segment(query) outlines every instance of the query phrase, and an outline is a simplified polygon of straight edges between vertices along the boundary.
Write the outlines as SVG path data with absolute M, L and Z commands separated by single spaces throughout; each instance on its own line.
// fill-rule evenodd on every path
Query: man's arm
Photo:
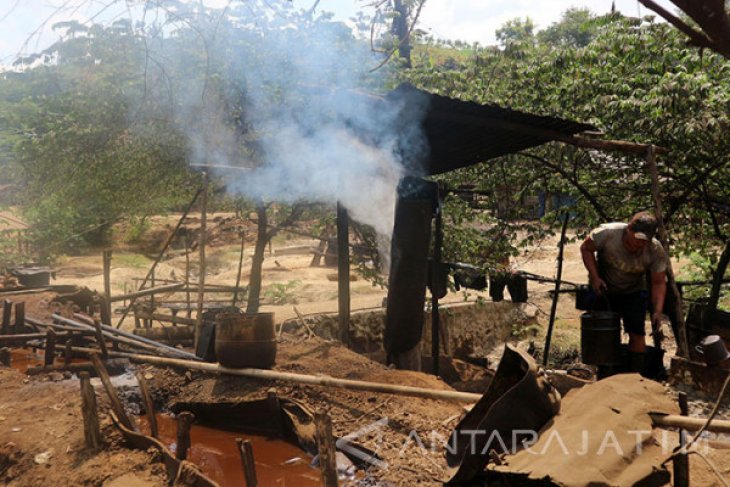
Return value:
M 597 262 L 595 254 L 597 250 L 595 243 L 589 235 L 581 245 L 580 249 L 582 258 L 584 265 L 588 272 L 591 285 L 596 294 L 601 295 L 607 288 L 606 284 L 599 275 Z
M 664 303 L 666 294 L 666 272 L 651 272 L 651 295 L 652 309 L 653 309 L 651 321 L 652 325 L 652 332 L 655 333 L 661 328 L 661 321 L 663 314 Z

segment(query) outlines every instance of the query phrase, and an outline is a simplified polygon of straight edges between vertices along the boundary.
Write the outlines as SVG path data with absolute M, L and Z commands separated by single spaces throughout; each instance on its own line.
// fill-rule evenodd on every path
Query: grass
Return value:
M 113 266 L 133 268 L 147 268 L 152 264 L 152 260 L 141 254 L 129 253 L 114 253 L 112 263 Z

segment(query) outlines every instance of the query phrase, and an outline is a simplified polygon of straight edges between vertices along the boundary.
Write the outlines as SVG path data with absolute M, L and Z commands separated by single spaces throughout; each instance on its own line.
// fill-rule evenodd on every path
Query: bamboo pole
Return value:
M 207 172 L 203 171 L 202 176 L 201 210 L 199 250 L 199 276 L 198 281 L 199 287 L 197 301 L 197 310 L 194 341 L 194 346 L 196 350 L 199 341 L 202 329 L 202 320 L 205 291 L 205 277 L 206 271 L 205 252 L 205 248 L 207 228 L 207 210 L 208 188 L 208 177 Z
M 682 428 L 691 431 L 698 431 L 706 423 L 706 419 L 688 417 L 680 415 L 669 415 L 658 413 L 650 413 L 651 420 L 655 426 L 663 427 Z M 723 420 L 713 419 L 706 430 L 717 433 L 730 433 L 730 420 Z
M 99 449 L 102 445 L 102 439 L 99 424 L 96 397 L 95 392 L 90 382 L 90 377 L 88 372 L 79 372 L 82 407 L 82 412 L 84 428 L 84 434 L 86 447 L 95 451 Z
M 652 193 L 655 209 L 655 213 L 658 223 L 658 228 L 660 239 L 667 255 L 667 271 L 666 271 L 668 286 L 675 298 L 675 310 L 678 336 L 675 337 L 677 344 L 678 355 L 685 358 L 689 357 L 689 348 L 683 309 L 682 302 L 682 297 L 677 286 L 669 254 L 669 243 L 666 229 L 663 218 L 662 202 L 659 187 L 659 181 L 658 170 L 655 158 L 655 147 L 650 145 L 646 152 L 646 161 L 651 179 Z
M 122 330 L 117 329 L 111 326 L 100 324 L 105 336 L 114 341 L 154 351 L 163 354 L 171 354 L 188 358 L 192 360 L 200 360 L 194 354 L 172 347 L 166 345 Z M 66 323 L 74 327 L 95 332 L 94 327 L 55 314 L 51 316 L 63 323 Z M 74 316 L 81 316 L 77 314 Z
M 163 366 L 178 367 L 193 370 L 266 380 L 277 380 L 315 386 L 330 387 L 351 390 L 391 394 L 428 399 L 473 403 L 478 401 L 482 396 L 481 394 L 468 393 L 449 390 L 440 390 L 337 378 L 321 375 L 316 376 L 261 369 L 244 368 L 240 369 L 227 368 L 216 363 L 201 362 L 148 355 L 123 352 L 110 352 L 110 356 L 127 358 L 131 361 L 138 363 L 144 363 Z M 90 354 L 99 352 L 95 349 L 80 347 L 74 347 L 74 351 Z

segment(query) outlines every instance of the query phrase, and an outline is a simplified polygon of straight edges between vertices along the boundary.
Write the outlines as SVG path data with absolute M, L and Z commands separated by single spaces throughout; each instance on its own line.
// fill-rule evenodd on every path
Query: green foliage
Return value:
M 537 34 L 538 42 L 557 47 L 571 47 L 578 48 L 587 46 L 594 38 L 597 34 L 597 30 L 599 25 L 595 15 L 587 8 L 574 8 L 567 9 L 562 15 L 560 21 L 554 23 Z
M 657 156 L 666 219 L 675 249 L 684 252 L 695 251 L 703 255 L 717 255 L 722 237 L 730 234 L 730 135 L 730 62 L 718 56 L 689 49 L 683 36 L 664 23 L 611 15 L 590 20 L 592 38 L 586 45 L 568 40 L 585 13 L 571 12 L 545 39 L 562 32 L 555 44 L 521 45 L 519 57 L 507 50 L 479 49 L 470 59 L 455 66 L 418 65 L 402 76 L 415 85 L 440 94 L 483 103 L 492 103 L 538 114 L 553 115 L 590 123 L 605 133 L 605 138 L 657 144 L 670 150 L 669 156 Z M 583 231 L 607 220 L 625 220 L 636 211 L 653 208 L 650 183 L 643 155 L 587 151 L 556 142 L 451 173 L 440 178 L 450 189 L 465 186 L 485 192 L 480 209 L 449 209 L 444 213 L 460 212 L 446 238 L 448 247 L 463 247 L 463 255 L 480 253 L 478 239 L 490 239 L 489 245 L 499 248 L 505 240 L 503 255 L 509 255 L 530 238 L 538 241 L 545 229 L 522 221 L 530 199 L 542 194 L 559 196 L 562 201 L 571 203 L 572 225 Z M 559 223 L 553 211 L 542 220 L 554 227 Z M 514 23 L 507 24 L 507 32 L 515 29 Z
M 268 303 L 276 305 L 290 304 L 296 304 L 297 302 L 296 296 L 293 295 L 293 290 L 301 284 L 301 281 L 297 280 L 291 280 L 286 283 L 274 282 L 265 289 L 263 293 L 264 297 Z

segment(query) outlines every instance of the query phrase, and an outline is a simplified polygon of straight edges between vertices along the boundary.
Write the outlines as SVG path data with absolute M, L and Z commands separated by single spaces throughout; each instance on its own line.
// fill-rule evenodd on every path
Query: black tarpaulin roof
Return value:
M 485 161 L 492 158 L 516 152 L 554 140 L 559 140 L 587 130 L 595 130 L 594 126 L 549 116 L 541 116 L 495 106 L 460 100 L 434 94 L 418 89 L 408 84 L 403 84 L 386 96 L 387 102 L 402 103 L 401 113 L 404 127 L 408 125 L 408 119 L 419 120 L 429 149 L 421 152 L 421 156 L 407 162 L 414 172 L 429 175 L 439 174 Z

